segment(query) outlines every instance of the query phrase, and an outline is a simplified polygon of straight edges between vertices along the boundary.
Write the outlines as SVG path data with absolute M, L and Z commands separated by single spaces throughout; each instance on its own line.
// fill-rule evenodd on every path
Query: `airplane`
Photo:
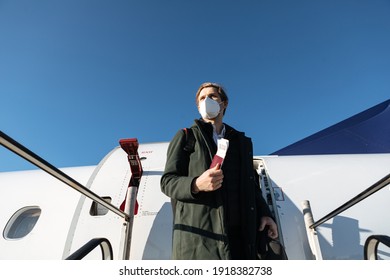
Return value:
M 0 260 L 93 260 L 171 260 L 172 214 L 170 199 L 160 191 L 160 179 L 163 173 L 168 142 L 141 143 L 135 138 L 124 138 L 95 166 L 70 167 L 58 169 L 0 130 L 0 144 L 41 169 L 34 170 L 0 172 L 0 192 L 2 199 L 0 210 Z M 389 183 L 390 179 L 390 99 L 271 154 L 253 157 L 253 165 L 259 175 L 259 181 L 262 192 L 275 218 L 279 231 L 278 242 L 282 245 L 289 260 L 377 260 L 390 259 L 390 213 L 385 207 L 390 201 Z

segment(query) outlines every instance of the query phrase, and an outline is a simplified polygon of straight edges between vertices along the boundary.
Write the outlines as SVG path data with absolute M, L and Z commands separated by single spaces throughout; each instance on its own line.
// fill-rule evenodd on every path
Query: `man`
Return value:
M 269 209 L 261 194 L 253 167 L 252 141 L 242 133 L 223 123 L 223 118 L 228 105 L 228 98 L 224 89 L 216 83 L 203 83 L 196 93 L 196 103 L 202 118 L 196 121 L 191 128 L 194 138 L 193 149 L 188 150 L 188 132 L 181 130 L 176 134 L 170 143 L 167 153 L 167 160 L 164 173 L 161 179 L 161 191 L 171 198 L 174 211 L 173 240 L 172 259 L 256 259 L 256 236 L 267 227 L 269 237 L 274 238 L 278 236 L 277 227 L 270 214 Z M 217 149 L 217 138 L 224 138 L 229 140 L 229 147 L 223 165 L 217 164 L 214 168 L 209 168 Z

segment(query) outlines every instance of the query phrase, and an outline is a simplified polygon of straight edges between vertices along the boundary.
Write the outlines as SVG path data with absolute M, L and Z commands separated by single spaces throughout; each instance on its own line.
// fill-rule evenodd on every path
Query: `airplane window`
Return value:
M 93 216 L 102 216 L 107 214 L 109 210 L 105 207 L 96 202 L 93 202 L 90 209 L 90 215 Z M 103 199 L 109 203 L 111 203 L 111 197 L 102 197 Z
M 38 220 L 41 214 L 41 209 L 36 206 L 31 206 L 29 207 L 25 207 L 19 210 L 11 217 L 6 226 L 3 233 L 4 238 L 10 240 L 20 239 L 28 235 L 32 231 Z

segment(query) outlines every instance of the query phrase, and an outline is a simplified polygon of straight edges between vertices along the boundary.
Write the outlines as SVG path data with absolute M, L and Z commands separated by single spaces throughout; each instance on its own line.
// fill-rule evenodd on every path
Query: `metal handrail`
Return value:
M 86 256 L 94 249 L 99 245 L 100 245 L 102 253 L 102 259 L 105 260 L 113 260 L 113 252 L 112 247 L 108 239 L 104 238 L 94 238 L 88 242 L 72 254 L 65 259 L 68 260 L 80 260 L 84 258 Z
M 378 191 L 389 184 L 390 184 L 390 174 L 387 175 L 362 192 L 336 209 L 323 217 L 316 222 L 311 225 L 310 226 L 311 230 L 319 226 L 325 222 L 358 203 L 374 193 Z
M 364 247 L 364 259 L 367 260 L 378 260 L 378 246 L 381 242 L 382 243 L 388 247 L 390 248 L 390 237 L 385 235 L 372 235 L 366 239 Z
M 100 204 L 104 207 L 113 212 L 127 221 L 129 220 L 129 215 L 119 209 L 110 203 L 106 201 L 96 194 L 66 174 L 43 159 L 19 143 L 1 131 L 0 132 L 0 144 L 14 153 L 30 162 L 41 169 L 45 171 L 51 175 L 74 189 L 87 197 Z

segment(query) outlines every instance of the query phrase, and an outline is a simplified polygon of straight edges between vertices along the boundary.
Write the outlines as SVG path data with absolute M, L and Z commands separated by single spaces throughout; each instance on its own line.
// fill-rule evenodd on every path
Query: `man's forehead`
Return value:
M 211 86 L 207 87 L 206 87 L 201 90 L 200 94 L 203 95 L 201 94 L 215 93 L 219 93 L 218 90 L 218 88 Z

